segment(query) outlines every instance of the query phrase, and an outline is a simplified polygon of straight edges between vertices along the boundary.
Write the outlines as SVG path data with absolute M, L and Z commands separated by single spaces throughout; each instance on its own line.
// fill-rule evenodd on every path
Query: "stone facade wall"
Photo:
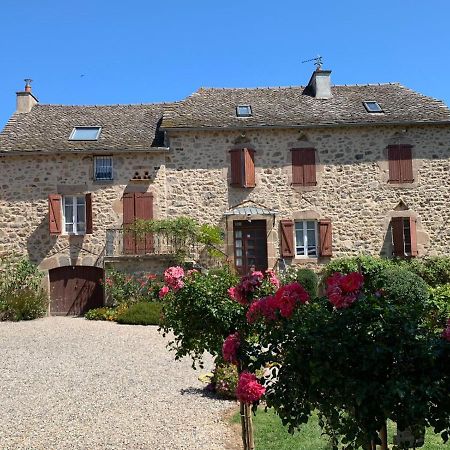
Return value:
M 333 228 L 333 256 L 346 256 L 360 253 L 376 255 L 391 255 L 390 218 L 396 215 L 417 217 L 418 256 L 450 255 L 450 126 L 417 126 L 405 128 L 393 127 L 358 127 L 291 130 L 205 131 L 169 131 L 171 153 L 167 157 L 167 213 L 171 216 L 189 215 L 203 222 L 220 224 L 229 231 L 230 221 L 226 225 L 223 214 L 232 207 L 248 200 L 272 209 L 279 210 L 274 226 L 268 228 L 269 266 L 275 265 L 279 252 L 279 219 L 331 218 Z M 388 183 L 387 144 L 413 144 L 413 168 L 416 178 L 412 184 L 393 185 Z M 229 187 L 230 150 L 238 146 L 255 148 L 256 188 Z M 315 147 L 317 154 L 317 186 L 306 188 L 291 187 L 291 148 Z M 327 261 L 324 257 L 316 260 L 296 258 L 290 262 L 315 264 Z M 227 233 L 228 251 L 232 254 L 232 233 Z
M 124 191 L 144 192 L 149 191 L 154 193 L 154 217 L 165 217 L 166 212 L 164 154 L 127 153 L 113 155 L 114 181 L 93 181 L 93 156 L 84 154 L 58 154 L 15 156 L 9 155 L 0 157 L 0 255 L 13 252 L 27 255 L 44 270 L 67 265 L 103 265 L 106 229 L 121 228 L 122 222 L 122 198 Z M 93 215 L 93 234 L 78 236 L 64 234 L 53 236 L 49 234 L 48 195 L 56 194 L 69 195 L 92 193 Z M 152 175 L 152 181 L 130 181 L 136 171 L 143 174 L 144 169 Z

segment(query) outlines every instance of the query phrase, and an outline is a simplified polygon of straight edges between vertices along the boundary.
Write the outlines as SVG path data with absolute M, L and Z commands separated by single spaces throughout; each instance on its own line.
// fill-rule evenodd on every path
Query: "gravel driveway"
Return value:
M 34 449 L 50 450 L 69 449 L 91 450 L 100 449 L 150 449 L 154 450 L 199 449 L 210 450 L 232 448 L 236 438 L 222 419 L 223 414 L 233 406 L 232 402 L 215 400 L 204 395 L 202 391 L 203 385 L 196 379 L 201 372 L 192 370 L 190 360 L 174 361 L 174 355 L 165 348 L 167 340 L 158 333 L 156 327 L 126 326 L 106 322 L 90 321 L 80 318 L 50 317 L 29 322 L 0 323 L 0 448 L 9 450 Z

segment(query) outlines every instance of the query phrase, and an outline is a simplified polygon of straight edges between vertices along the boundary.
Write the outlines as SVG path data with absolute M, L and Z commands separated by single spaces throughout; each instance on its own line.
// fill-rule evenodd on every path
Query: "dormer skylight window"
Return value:
M 93 141 L 98 140 L 101 131 L 101 127 L 81 127 L 74 127 L 68 140 L 85 141 Z
M 383 112 L 383 111 L 380 105 L 375 101 L 364 101 L 363 103 L 366 110 L 370 113 L 379 113 Z
M 236 106 L 236 113 L 237 117 L 251 117 L 252 115 L 252 110 L 250 105 L 240 105 Z

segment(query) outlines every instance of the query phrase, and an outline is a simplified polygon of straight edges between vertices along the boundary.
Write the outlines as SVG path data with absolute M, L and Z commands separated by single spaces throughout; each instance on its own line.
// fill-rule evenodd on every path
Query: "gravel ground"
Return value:
M 101 449 L 145 449 L 160 450 L 195 449 L 210 450 L 234 448 L 236 437 L 221 417 L 234 403 L 207 397 L 202 391 L 203 386 L 197 379 L 200 371 L 191 370 L 191 360 L 174 361 L 174 354 L 165 348 L 167 340 L 158 333 L 156 327 L 122 326 L 112 323 L 86 320 L 81 318 L 50 317 L 29 322 L 10 323 L 0 322 L 0 449 L 16 450 L 29 449 L 49 450 L 70 449 L 90 450 Z M 211 365 L 210 358 L 206 366 Z

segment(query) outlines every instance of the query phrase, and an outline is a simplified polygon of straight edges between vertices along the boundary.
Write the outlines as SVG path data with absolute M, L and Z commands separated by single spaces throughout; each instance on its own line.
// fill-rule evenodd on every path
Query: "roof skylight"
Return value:
M 101 127 L 74 127 L 68 140 L 87 141 L 98 140 L 101 131 Z
M 375 101 L 365 101 L 363 102 L 365 109 L 366 107 L 367 112 L 372 113 L 376 113 L 383 112 L 383 111 L 380 105 Z
M 236 106 L 236 113 L 237 117 L 251 117 L 252 115 L 252 110 L 250 105 L 240 105 Z

